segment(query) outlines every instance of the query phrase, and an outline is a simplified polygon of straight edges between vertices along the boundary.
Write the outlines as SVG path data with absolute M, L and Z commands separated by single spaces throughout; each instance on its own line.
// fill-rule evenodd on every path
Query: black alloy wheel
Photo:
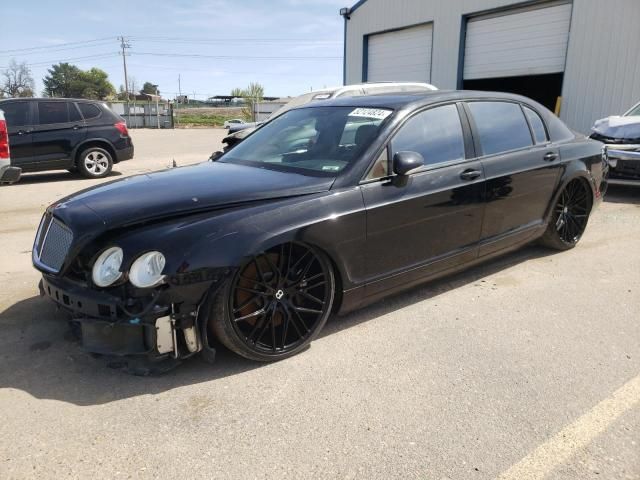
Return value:
M 334 299 L 335 281 L 331 265 L 323 253 L 302 243 L 290 242 L 273 248 L 250 259 L 241 267 L 219 297 L 218 306 L 212 314 L 214 333 L 223 344 L 240 355 L 254 360 L 269 361 L 285 358 L 297 353 L 306 347 L 320 331 L 329 316 Z
M 589 217 L 591 206 L 591 194 L 585 182 L 581 180 L 572 180 L 561 193 L 557 202 L 554 208 L 552 220 L 542 240 L 544 244 L 553 248 L 564 250 L 574 247 L 578 242 L 584 233 Z

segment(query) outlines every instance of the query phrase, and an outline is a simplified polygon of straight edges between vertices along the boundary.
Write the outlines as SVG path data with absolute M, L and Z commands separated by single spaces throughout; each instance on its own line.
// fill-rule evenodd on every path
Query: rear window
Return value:
M 8 127 L 16 127 L 28 125 L 29 119 L 29 102 L 12 102 L 10 103 L 6 103 L 0 104 L 0 108 L 4 113 Z
M 99 108 L 96 105 L 87 103 L 79 103 L 78 105 L 82 114 L 85 119 L 91 119 L 99 117 L 101 113 Z
M 534 111 L 527 107 L 523 107 L 523 108 L 531 126 L 534 136 L 536 144 L 544 143 L 548 140 L 545 127 L 543 122 L 539 115 Z
M 69 107 L 69 121 L 72 122 L 77 122 L 82 120 L 82 118 L 80 114 L 76 105 L 70 102 Z
M 531 134 L 526 120 L 519 104 L 504 102 L 485 102 L 480 101 L 468 103 L 478 131 L 481 145 L 484 155 L 490 155 L 526 147 L 533 145 Z
M 63 123 L 67 123 L 69 120 L 68 107 L 68 103 L 64 102 L 49 102 L 45 101 L 43 102 L 38 102 L 38 116 L 40 125 Z

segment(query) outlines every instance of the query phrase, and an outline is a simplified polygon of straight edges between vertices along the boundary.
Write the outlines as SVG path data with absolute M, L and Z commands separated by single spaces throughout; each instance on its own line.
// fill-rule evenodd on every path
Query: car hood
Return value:
M 596 121 L 592 129 L 596 133 L 606 137 L 618 139 L 640 139 L 640 116 L 610 116 Z
M 251 202 L 329 191 L 334 178 L 306 176 L 301 174 L 220 162 L 206 162 L 200 164 L 130 177 L 87 189 L 65 198 L 51 206 L 53 213 L 68 224 L 82 216 L 83 228 L 87 228 L 87 214 L 92 211 L 106 229 L 124 226 L 182 214 L 193 213 Z

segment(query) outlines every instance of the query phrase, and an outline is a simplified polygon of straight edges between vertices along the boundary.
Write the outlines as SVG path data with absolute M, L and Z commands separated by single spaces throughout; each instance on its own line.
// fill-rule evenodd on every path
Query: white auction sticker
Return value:
M 357 108 L 351 112 L 349 116 L 361 117 L 370 118 L 380 119 L 384 119 L 392 113 L 392 111 L 387 109 L 365 108 Z

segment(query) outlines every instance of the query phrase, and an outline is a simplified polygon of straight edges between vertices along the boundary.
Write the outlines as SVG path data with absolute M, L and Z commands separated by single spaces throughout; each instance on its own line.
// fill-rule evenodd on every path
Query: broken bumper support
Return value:
M 160 360 L 170 358 L 177 360 L 189 357 L 203 350 L 207 351 L 207 360 L 212 361 L 216 352 L 210 346 L 206 334 L 206 315 L 199 321 L 199 305 L 195 302 L 191 303 L 183 301 L 176 303 L 172 302 L 172 295 L 165 292 L 151 296 L 146 307 L 138 315 L 129 313 L 122 299 L 104 292 L 90 290 L 67 280 L 44 275 L 39 285 L 41 295 L 49 297 L 61 308 L 71 313 L 71 321 L 79 326 L 83 348 L 88 352 L 114 356 L 145 356 L 152 360 Z M 203 292 L 208 290 L 210 284 L 203 287 Z

